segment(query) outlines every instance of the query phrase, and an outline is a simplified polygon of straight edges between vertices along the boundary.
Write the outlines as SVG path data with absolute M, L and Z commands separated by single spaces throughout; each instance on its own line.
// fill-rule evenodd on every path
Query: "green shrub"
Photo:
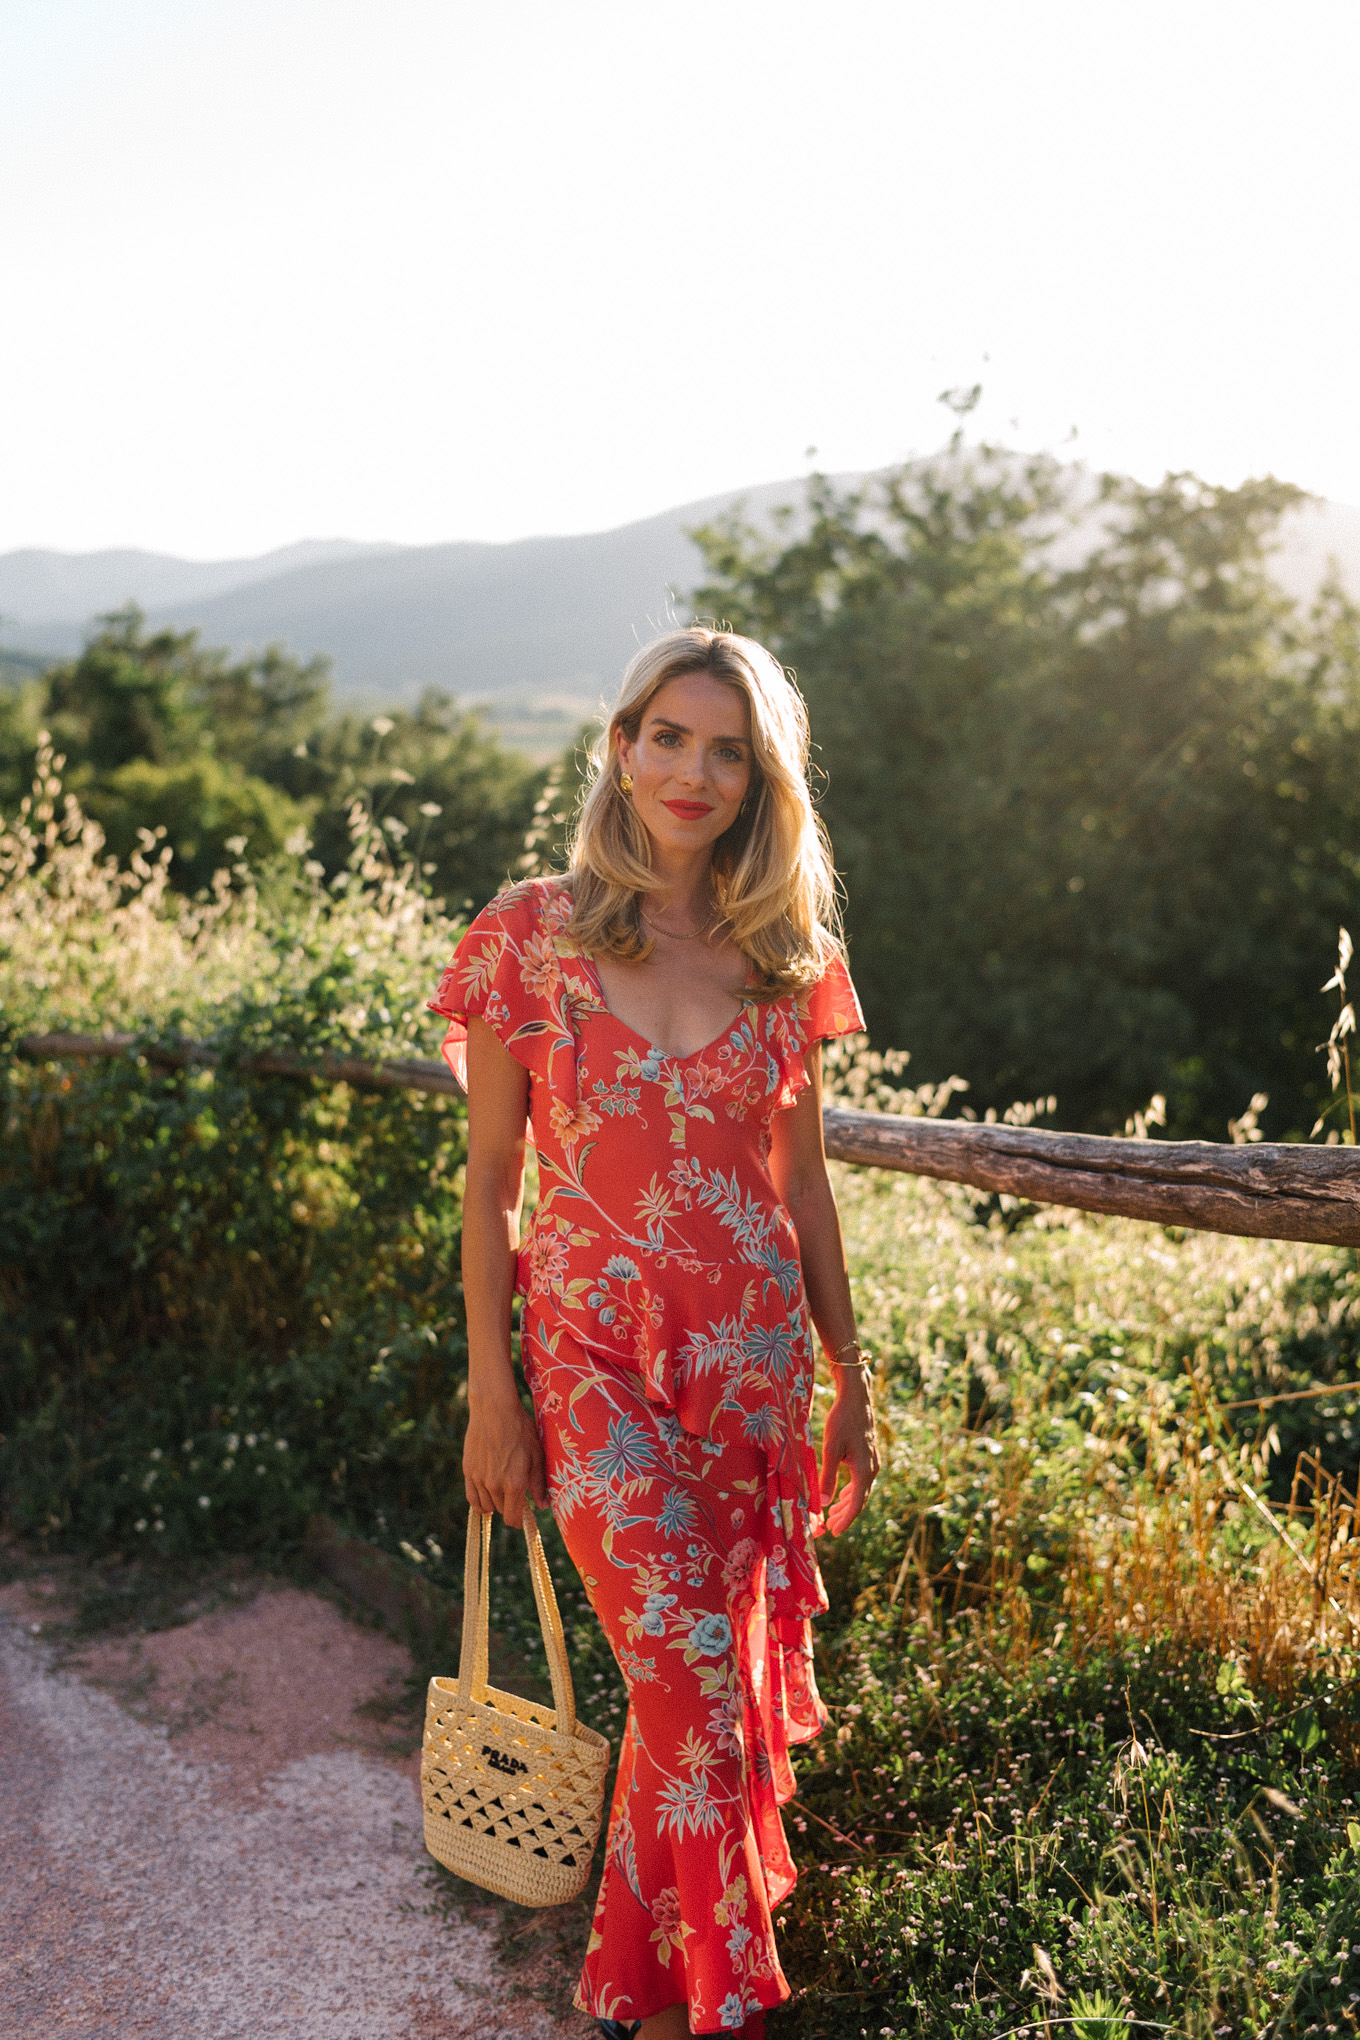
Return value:
M 833 1604 L 817 1646 L 832 1728 L 799 1756 L 799 1795 L 786 1812 L 803 1879 L 777 1917 L 795 1999 L 778 2026 L 792 2040 L 1173 2032 L 1192 2040 L 1277 2040 L 1354 2027 L 1360 1899 L 1360 1730 L 1353 1698 L 1360 1602 L 1351 1483 L 1359 1426 L 1360 1281 L 1350 1251 L 1220 1238 L 1024 1207 L 904 1176 L 836 1170 L 861 1326 L 883 1365 L 885 1469 L 868 1512 L 823 1558 Z M 101 1551 L 287 1550 L 320 1507 L 452 1588 L 459 1559 L 462 1324 L 456 1273 L 464 1114 L 456 1101 L 250 1073 L 243 1061 L 265 1045 L 381 1056 L 434 1050 L 440 1028 L 422 1005 L 457 934 L 364 824 L 334 884 L 313 864 L 282 860 L 261 886 L 238 864 L 192 903 L 141 852 L 120 872 L 42 758 L 36 795 L 0 840 L 0 998 L 5 1096 L 0 1142 L 0 1468 L 7 1525 L 41 1541 Z M 26 1031 L 114 1028 L 211 1044 L 217 1067 L 167 1074 L 139 1055 L 37 1064 L 13 1052 Z M 614 1731 L 624 1700 L 608 1647 L 552 1537 L 583 1715 Z M 499 1534 L 497 1622 L 534 1664 L 533 1621 L 517 1536 Z M 882 1095 L 876 1058 L 838 1056 L 831 1079 L 860 1103 L 941 1105 L 943 1094 Z M 1296 1452 L 1316 1455 L 1285 1542 L 1248 1493 L 1288 1495 Z M 1262 1411 L 1252 1399 L 1327 1389 Z
M 0 1475 L 10 1527 L 77 1545 L 186 1551 L 284 1547 L 298 1539 L 307 1512 L 321 1507 L 379 1533 L 436 1535 L 460 1508 L 461 1320 L 457 1262 L 465 1114 L 457 1100 L 411 1092 L 369 1093 L 314 1078 L 259 1077 L 238 1064 L 263 1046 L 381 1056 L 434 1050 L 441 1027 L 423 1007 L 457 932 L 388 860 L 381 831 L 363 829 L 340 881 L 324 888 L 316 866 L 278 866 L 265 901 L 242 866 L 196 904 L 167 889 L 163 861 L 120 872 L 102 856 L 98 833 L 60 794 L 48 767 L 26 816 L 0 840 L 10 879 L 0 897 L 6 1104 L 0 1134 L 0 1223 L 3 1233 Z M 26 1029 L 63 1027 L 199 1040 L 218 1054 L 217 1068 L 159 1072 L 141 1056 L 35 1064 L 12 1053 Z

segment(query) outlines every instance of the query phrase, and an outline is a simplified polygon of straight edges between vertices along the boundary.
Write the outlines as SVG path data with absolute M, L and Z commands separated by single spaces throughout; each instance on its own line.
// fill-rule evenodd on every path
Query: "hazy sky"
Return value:
M 933 401 L 943 386 L 984 381 L 983 426 L 1020 444 L 1061 446 L 1146 476 L 1190 465 L 1218 480 L 1271 470 L 1335 498 L 1360 503 L 1358 0 L 839 0 L 569 0 L 4 0 L 0 12 L 0 256 L 5 289 L 0 547 L 138 545 L 202 556 L 256 551 L 308 535 L 435 541 L 600 528 L 731 486 L 802 472 L 809 444 L 830 468 L 874 466 L 936 445 L 949 421 Z

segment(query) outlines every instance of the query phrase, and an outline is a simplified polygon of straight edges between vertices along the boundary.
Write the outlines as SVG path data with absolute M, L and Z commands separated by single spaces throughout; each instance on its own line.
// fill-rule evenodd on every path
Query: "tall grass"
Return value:
M 818 1645 L 832 1731 L 804 1752 L 789 1820 L 804 1876 L 778 1927 L 796 1996 L 777 2027 L 795 2040 L 892 2035 L 951 2040 L 1025 2032 L 1097 2040 L 1155 2032 L 1218 2040 L 1355 2032 L 1360 1996 L 1360 1768 L 1357 1691 L 1360 1280 L 1350 1251 L 1228 1239 L 1028 1207 L 902 1176 L 836 1170 L 862 1330 L 880 1362 L 884 1470 L 868 1512 L 823 1558 L 834 1604 Z M 263 879 L 232 868 L 195 902 L 171 893 L 156 840 L 119 872 L 45 757 L 32 801 L 0 836 L 0 1003 L 8 1048 L 26 1030 L 114 1027 L 212 1040 L 218 1068 L 163 1075 L 135 1059 L 39 1066 L 6 1052 L 0 1155 L 0 1464 L 7 1527 L 39 1542 L 130 1554 L 288 1548 L 318 1506 L 455 1588 L 464 1351 L 456 1267 L 464 1115 L 455 1101 L 241 1073 L 239 1055 L 267 1041 L 380 1055 L 434 1047 L 423 1000 L 457 934 L 357 812 L 350 869 L 327 888 L 301 842 Z M 856 1103 L 931 1113 L 958 1107 L 960 1083 L 908 1090 L 905 1059 L 858 1052 L 833 1058 L 832 1085 Z M 583 1712 L 609 1729 L 623 1713 L 617 1669 L 557 1554 Z M 509 1539 L 499 1605 L 517 1642 L 533 1634 Z
M 332 1082 L 246 1076 L 239 1060 L 264 1044 L 385 1056 L 434 1047 L 440 1028 L 422 1005 L 457 935 L 362 809 L 354 809 L 350 865 L 327 886 L 303 839 L 260 880 L 239 863 L 192 902 L 171 891 L 154 837 L 124 870 L 104 856 L 99 831 L 60 790 L 59 762 L 43 751 L 33 795 L 0 835 L 0 1000 L 5 1086 L 0 1138 L 0 1474 L 7 1525 L 29 1536 L 110 1548 L 188 1553 L 295 1542 L 308 1512 L 322 1507 L 380 1534 L 451 1533 L 459 1511 L 461 1309 L 457 1274 L 463 1115 L 455 1101 L 402 1092 L 375 1097 Z M 12 1052 L 23 1033 L 60 1028 L 196 1038 L 219 1051 L 217 1068 L 159 1073 L 139 1057 L 36 1065 Z
M 1360 1966 L 1348 1953 L 1360 1919 L 1360 1742 L 1355 1724 L 1357 1391 L 1353 1389 L 1360 1290 L 1351 1253 L 1174 1233 L 1071 1213 L 1003 1211 L 947 1186 L 843 1170 L 837 1174 L 862 1322 L 883 1360 L 887 1457 L 874 1504 L 846 1547 L 826 1555 L 836 1603 L 821 1649 L 837 1738 L 810 1751 L 793 1817 L 807 1874 L 783 1929 L 793 1968 L 818 1979 L 795 2003 L 798 2034 L 985 2035 L 1010 2031 L 1267 2036 L 1355 2030 Z M 1327 1392 L 1262 1410 L 1227 1405 L 1319 1388 Z

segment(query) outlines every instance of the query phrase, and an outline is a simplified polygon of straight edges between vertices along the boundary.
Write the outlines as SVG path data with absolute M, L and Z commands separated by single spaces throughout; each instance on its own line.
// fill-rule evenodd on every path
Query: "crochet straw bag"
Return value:
M 529 1906 L 557 1905 L 578 1895 L 586 1884 L 601 1822 L 610 1745 L 604 1737 L 577 1721 L 562 1623 L 535 1518 L 526 1501 L 524 1528 L 555 1704 L 551 1710 L 488 1684 L 490 1518 L 470 1510 L 467 1539 L 462 1639 L 458 1677 L 430 1679 L 421 1770 L 425 1843 L 435 1859 L 475 1885 Z

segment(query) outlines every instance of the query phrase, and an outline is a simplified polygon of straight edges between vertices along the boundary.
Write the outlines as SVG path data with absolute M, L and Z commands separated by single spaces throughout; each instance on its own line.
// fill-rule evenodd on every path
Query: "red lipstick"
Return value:
M 698 820 L 712 812 L 712 805 L 705 803 L 672 799 L 663 801 L 663 805 L 680 819 L 689 820 Z

